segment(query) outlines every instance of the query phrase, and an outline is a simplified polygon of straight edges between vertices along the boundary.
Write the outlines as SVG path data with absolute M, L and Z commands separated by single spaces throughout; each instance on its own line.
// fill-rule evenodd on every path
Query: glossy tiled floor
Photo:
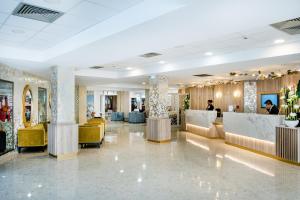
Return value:
M 49 199 L 53 200 L 60 199 L 75 200 L 82 199 L 168 199 L 237 199 L 241 200 L 248 199 L 254 200 L 261 199 L 300 199 L 300 167 L 287 164 L 226 145 L 220 140 L 210 140 L 182 132 L 174 132 L 172 143 L 162 144 L 151 143 L 144 140 L 144 126 L 123 124 L 118 124 L 110 124 L 105 143 L 100 149 L 95 148 L 81 149 L 78 158 L 74 160 L 58 161 L 50 158 L 44 153 L 23 153 L 14 160 L 0 165 L 0 199 Z

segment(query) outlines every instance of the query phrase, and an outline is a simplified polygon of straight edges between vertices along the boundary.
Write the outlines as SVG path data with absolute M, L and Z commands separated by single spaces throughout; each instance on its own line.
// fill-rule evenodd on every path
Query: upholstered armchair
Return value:
M 131 123 L 145 123 L 145 114 L 143 112 L 139 112 L 135 111 L 134 112 L 130 112 L 129 115 L 128 122 Z
M 124 121 L 124 113 L 122 112 L 113 112 L 111 116 L 111 121 Z
M 81 144 L 81 148 L 82 147 L 87 144 L 97 144 L 99 148 L 102 143 L 104 136 L 104 124 L 96 125 L 87 124 L 79 126 L 79 144 Z
M 43 124 L 38 124 L 38 125 L 31 127 L 26 128 L 22 128 L 18 129 L 18 137 L 17 135 L 18 141 L 17 146 L 19 154 L 21 152 L 21 148 L 34 147 L 43 147 L 43 150 L 45 150 L 47 145 L 47 140 L 48 140 L 46 131 L 45 130 Z

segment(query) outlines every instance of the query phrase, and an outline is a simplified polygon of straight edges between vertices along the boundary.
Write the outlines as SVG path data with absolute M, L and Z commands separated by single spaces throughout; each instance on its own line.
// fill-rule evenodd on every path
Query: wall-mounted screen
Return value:
M 277 93 L 272 93 L 274 94 L 261 94 L 261 108 L 265 108 L 266 106 L 265 102 L 268 100 L 271 100 L 274 106 L 275 104 L 278 108 L 279 104 L 279 98 Z

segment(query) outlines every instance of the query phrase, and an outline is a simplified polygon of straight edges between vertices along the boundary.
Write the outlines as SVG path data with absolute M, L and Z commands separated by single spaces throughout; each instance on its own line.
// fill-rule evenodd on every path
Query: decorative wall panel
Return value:
M 248 82 L 244 82 L 244 112 L 251 113 L 255 113 L 257 109 L 257 97 L 256 99 L 257 91 L 257 85 L 255 81 L 246 81 Z
M 149 116 L 153 118 L 168 118 L 167 104 L 168 92 L 168 81 L 167 77 L 163 76 L 158 76 L 154 78 L 150 78 L 149 82 L 150 84 L 149 104 L 150 111 L 149 112 Z

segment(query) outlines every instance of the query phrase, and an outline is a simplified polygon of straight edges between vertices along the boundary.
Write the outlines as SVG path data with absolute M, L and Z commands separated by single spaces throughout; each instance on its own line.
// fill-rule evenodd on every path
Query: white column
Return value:
M 101 113 L 103 118 L 105 118 L 105 95 L 101 95 L 100 98 L 100 113 Z
M 100 99 L 101 93 L 98 91 L 94 91 L 94 111 L 96 114 L 96 116 L 100 116 L 99 115 L 101 111 L 100 106 Z
M 168 81 L 167 77 L 163 76 L 158 76 L 154 77 L 151 77 L 149 81 L 150 86 L 149 99 L 149 118 L 147 121 L 147 140 L 155 142 L 165 142 L 171 140 L 171 122 L 169 118 L 167 109 L 168 87 Z
M 48 142 L 48 150 L 50 155 L 54 156 L 59 159 L 74 157 L 77 155 L 78 149 L 78 126 L 75 122 L 75 105 L 74 107 L 75 99 L 75 77 L 73 69 L 62 67 L 58 67 L 56 66 L 51 68 L 52 72 L 51 77 L 51 92 L 52 96 L 51 101 L 51 111 L 52 117 L 50 125 L 49 123 Z

